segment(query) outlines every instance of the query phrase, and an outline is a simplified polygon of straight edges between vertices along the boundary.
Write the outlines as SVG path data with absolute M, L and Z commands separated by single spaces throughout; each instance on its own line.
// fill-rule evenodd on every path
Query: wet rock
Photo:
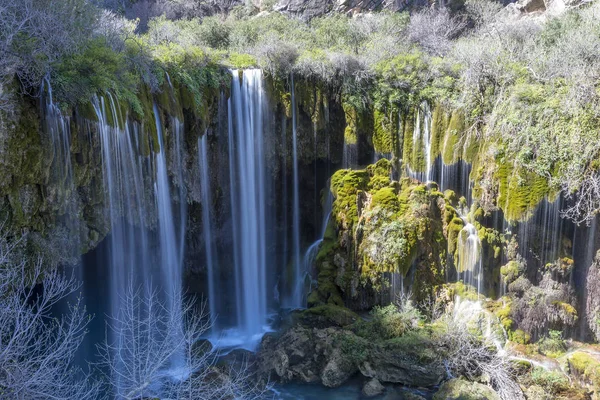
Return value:
M 381 394 L 384 392 L 385 388 L 377 379 L 372 379 L 365 383 L 363 387 L 362 392 L 366 397 L 373 397 Z
M 463 379 L 453 379 L 446 382 L 441 386 L 439 391 L 433 396 L 433 400 L 500 400 L 499 395 L 491 388 L 485 385 L 479 383 L 467 381 Z
M 329 356 L 327 363 L 321 373 L 321 380 L 323 385 L 329 387 L 338 387 L 340 386 L 353 375 L 357 372 L 357 368 L 349 358 L 343 354 L 341 348 L 334 348 Z
M 426 346 L 413 347 L 409 346 L 401 346 L 395 347 L 379 345 L 375 345 L 370 350 L 366 360 L 359 365 L 360 372 L 366 377 L 375 378 L 383 382 L 391 382 L 411 386 L 431 387 L 440 383 L 445 375 L 445 368 L 433 358 L 432 354 L 428 354 Z
M 405 385 L 421 387 L 433 387 L 441 382 L 445 373 L 444 367 L 435 356 L 436 351 L 428 343 L 416 347 L 413 343 L 397 344 L 373 344 L 349 331 L 337 327 L 321 328 L 309 328 L 298 325 L 278 335 L 265 335 L 257 356 L 258 376 L 261 381 L 320 383 L 328 387 L 338 387 L 358 372 L 367 377 L 382 382 L 400 383 Z

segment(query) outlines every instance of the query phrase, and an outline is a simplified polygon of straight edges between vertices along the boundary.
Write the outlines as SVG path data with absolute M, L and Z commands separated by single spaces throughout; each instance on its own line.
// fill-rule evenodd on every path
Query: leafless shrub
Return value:
M 98 393 L 98 386 L 90 383 L 89 376 L 73 366 L 75 354 L 84 337 L 88 319 L 85 308 L 81 304 L 79 300 L 70 305 L 68 312 L 61 318 L 54 318 L 53 309 L 68 296 L 78 290 L 78 283 L 72 278 L 68 278 L 55 270 L 47 271 L 43 269 L 40 261 L 32 265 L 21 257 L 20 242 L 10 244 L 4 232 L 0 238 L 0 320 L 0 384 L 3 398 L 20 399 L 94 399 Z
M 436 321 L 446 327 L 439 339 L 441 345 L 446 351 L 445 363 L 448 371 L 454 376 L 464 376 L 471 380 L 475 380 L 482 376 L 488 377 L 491 384 L 503 400 L 517 400 L 524 399 L 524 395 L 513 377 L 512 365 L 508 358 L 497 347 L 491 340 L 470 331 L 463 320 L 454 316 L 452 312 L 447 312 Z
M 451 16 L 448 10 L 444 8 L 439 9 L 431 8 L 412 15 L 408 28 L 408 34 L 411 41 L 420 45 L 431 54 L 440 56 L 446 54 L 451 48 L 451 40 L 456 38 L 462 32 L 466 26 L 466 21 Z
M 266 71 L 273 75 L 285 75 L 292 71 L 295 62 L 298 57 L 298 51 L 296 47 L 281 40 L 274 35 L 271 35 L 263 40 L 251 51 L 260 61 Z
M 106 371 L 109 388 L 116 397 L 126 399 L 135 399 L 159 395 L 166 398 L 193 399 L 199 398 L 222 399 L 238 398 L 251 399 L 259 398 L 265 393 L 266 389 L 253 384 L 248 363 L 244 363 L 236 368 L 232 367 L 225 371 L 215 366 L 220 353 L 201 346 L 202 337 L 211 327 L 211 322 L 203 307 L 197 308 L 193 302 L 163 301 L 159 292 L 153 289 L 134 289 L 133 285 L 129 285 L 123 299 L 123 306 L 109 323 L 109 336 L 104 343 L 99 346 L 100 365 Z
M 573 190 L 574 182 L 565 181 L 563 188 L 567 196 L 569 206 L 561 212 L 562 216 L 571 220 L 578 224 L 585 223 L 589 225 L 597 215 L 600 210 L 600 174 L 590 171 L 585 176 L 580 182 L 574 183 L 578 185 L 578 189 Z

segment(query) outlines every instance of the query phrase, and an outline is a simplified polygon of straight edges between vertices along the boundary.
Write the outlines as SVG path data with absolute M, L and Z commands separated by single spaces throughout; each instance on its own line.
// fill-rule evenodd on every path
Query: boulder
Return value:
M 385 388 L 377 379 L 371 379 L 364 384 L 362 391 L 363 395 L 367 397 L 373 397 L 381 394 L 384 392 Z
M 371 348 L 365 361 L 359 364 L 359 371 L 366 377 L 375 378 L 382 382 L 398 383 L 409 386 L 424 387 L 430 387 L 438 385 L 445 376 L 445 370 L 442 364 L 438 362 L 428 354 L 427 344 L 415 347 L 407 346 L 393 346 L 375 345 Z
M 433 400 L 500 400 L 499 395 L 491 388 L 482 384 L 461 379 L 453 379 L 444 383 L 440 388 L 438 392 L 433 395 Z
M 445 376 L 445 369 L 437 358 L 431 343 L 423 342 L 416 347 L 412 341 L 402 342 L 401 340 L 391 344 L 374 344 L 363 338 L 357 336 L 351 331 L 337 327 L 321 328 L 311 328 L 297 325 L 278 335 L 265 335 L 257 355 L 258 375 L 261 381 L 320 383 L 328 387 L 338 387 L 358 372 L 364 376 L 380 382 L 387 382 L 419 387 L 432 387 L 438 385 Z

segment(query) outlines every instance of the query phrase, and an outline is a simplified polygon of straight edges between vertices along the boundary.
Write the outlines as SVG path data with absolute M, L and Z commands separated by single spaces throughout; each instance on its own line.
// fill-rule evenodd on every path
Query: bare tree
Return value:
M 462 32 L 466 26 L 466 22 L 458 18 L 452 17 L 446 8 L 436 9 L 438 8 L 430 8 L 412 15 L 408 28 L 409 37 L 411 41 L 419 44 L 428 52 L 434 55 L 440 56 L 445 54 L 450 50 L 452 45 L 451 40 L 456 38 Z
M 600 210 L 600 174 L 589 170 L 579 184 L 579 188 L 575 191 L 568 185 L 573 183 L 568 181 L 563 184 L 563 188 L 570 202 L 569 206 L 562 211 L 562 216 L 571 220 L 578 224 L 585 223 L 589 225 L 596 216 Z
M 1 391 L 0 398 L 21 399 L 92 399 L 98 396 L 98 386 L 89 382 L 89 376 L 73 366 L 76 352 L 84 337 L 88 320 L 85 309 L 78 300 L 70 306 L 66 315 L 60 318 L 54 317 L 53 310 L 63 300 L 79 288 L 76 279 L 66 277 L 55 270 L 45 272 L 40 261 L 31 264 L 24 259 L 19 242 L 10 244 L 5 233 L 0 235 L 0 322 L 0 385 Z
M 162 301 L 160 292 L 154 289 L 141 288 L 135 289 L 131 283 L 124 296 L 123 306 L 108 324 L 107 340 L 99 346 L 100 364 L 104 371 L 109 383 L 109 389 L 117 398 L 128 399 L 136 399 L 160 395 L 165 398 L 188 399 L 231 399 L 236 398 L 251 399 L 262 398 L 267 389 L 253 384 L 250 378 L 250 369 L 247 363 L 224 370 L 215 366 L 220 353 L 202 345 L 202 337 L 212 326 L 203 306 L 196 307 L 194 302 Z
M 511 362 L 494 342 L 493 335 L 477 335 L 467 328 L 464 320 L 456 317 L 454 313 L 446 312 L 436 321 L 445 325 L 446 329 L 440 337 L 440 345 L 447 350 L 445 362 L 448 372 L 454 376 L 463 376 L 473 380 L 483 375 L 489 377 L 491 384 L 503 400 L 520 400 L 525 398 L 519 386 L 513 377 Z M 477 313 L 473 313 L 470 317 L 477 317 Z M 479 317 L 483 317 L 483 313 L 479 313 Z

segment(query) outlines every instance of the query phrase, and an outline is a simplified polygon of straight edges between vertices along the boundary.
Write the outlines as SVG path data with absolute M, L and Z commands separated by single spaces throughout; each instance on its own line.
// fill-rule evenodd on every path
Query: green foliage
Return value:
M 550 330 L 547 336 L 543 338 L 537 343 L 540 353 L 555 358 L 559 357 L 566 352 L 566 345 L 562 337 L 562 331 Z
M 408 301 L 400 307 L 393 304 L 384 307 L 376 306 L 371 312 L 371 320 L 360 323 L 355 328 L 357 335 L 370 340 L 386 340 L 401 337 L 410 332 L 418 329 L 422 320 L 422 316 L 418 310 Z
M 89 102 L 93 95 L 112 91 L 121 100 L 127 102 L 134 112 L 139 115 L 143 114 L 142 107 L 136 93 L 140 80 L 139 76 L 131 72 L 127 60 L 126 54 L 116 52 L 101 39 L 95 39 L 88 43 L 84 51 L 64 60 L 54 66 L 55 70 L 53 77 L 55 91 L 60 95 L 59 99 L 68 103 L 77 104 Z
M 535 384 L 540 386 L 544 388 L 547 393 L 556 394 L 568 389 L 570 385 L 568 378 L 560 371 L 549 371 L 541 367 L 535 367 L 531 373 L 532 380 Z

